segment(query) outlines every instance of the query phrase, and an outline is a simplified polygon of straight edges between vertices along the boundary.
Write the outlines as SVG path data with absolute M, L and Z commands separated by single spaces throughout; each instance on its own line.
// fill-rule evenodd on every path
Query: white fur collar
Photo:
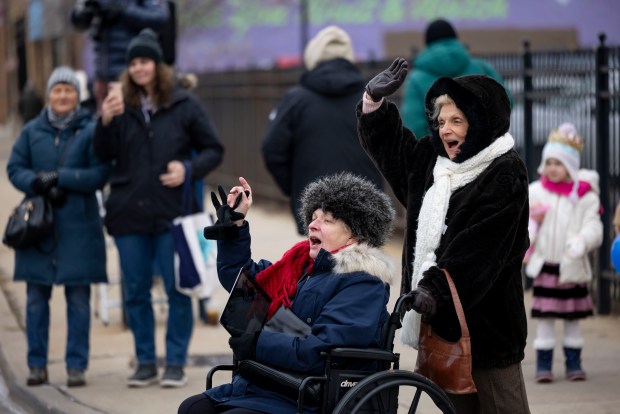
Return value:
M 339 274 L 363 271 L 375 276 L 382 280 L 385 284 L 390 284 L 395 271 L 394 266 L 390 258 L 380 250 L 365 243 L 360 243 L 352 245 L 337 252 L 332 255 L 335 261 L 334 272 Z

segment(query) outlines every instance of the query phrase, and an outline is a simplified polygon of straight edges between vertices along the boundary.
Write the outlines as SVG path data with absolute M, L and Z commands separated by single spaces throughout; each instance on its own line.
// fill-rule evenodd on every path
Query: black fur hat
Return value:
M 484 75 L 468 75 L 455 78 L 442 77 L 433 83 L 426 95 L 425 104 L 428 118 L 427 120 L 432 134 L 431 141 L 438 155 L 447 157 L 447 154 L 439 137 L 436 119 L 431 118 L 434 108 L 434 102 L 437 97 L 446 94 L 452 98 L 459 109 L 464 113 L 467 118 L 469 125 L 465 141 L 460 148 L 460 152 L 452 161 L 459 163 L 470 158 L 488 146 L 497 138 L 505 134 L 509 130 L 511 109 L 509 98 L 503 86 L 492 78 Z
M 306 232 L 315 210 L 320 208 L 324 211 L 330 213 L 337 219 L 343 220 L 351 230 L 352 234 L 362 242 L 378 247 L 383 245 L 390 233 L 395 212 L 387 195 L 372 183 L 356 175 L 346 172 L 322 177 L 308 184 L 300 197 L 301 205 L 299 212 L 304 221 Z

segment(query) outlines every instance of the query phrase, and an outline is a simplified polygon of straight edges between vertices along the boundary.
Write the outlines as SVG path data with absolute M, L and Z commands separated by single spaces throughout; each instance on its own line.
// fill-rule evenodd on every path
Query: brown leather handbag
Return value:
M 448 271 L 443 269 L 449 285 L 462 333 L 461 338 L 455 343 L 446 341 L 433 332 L 431 326 L 423 322 L 421 324 L 418 353 L 415 371 L 433 381 L 447 393 L 458 394 L 469 394 L 477 392 L 472 376 L 471 341 L 463 310 L 456 288 Z

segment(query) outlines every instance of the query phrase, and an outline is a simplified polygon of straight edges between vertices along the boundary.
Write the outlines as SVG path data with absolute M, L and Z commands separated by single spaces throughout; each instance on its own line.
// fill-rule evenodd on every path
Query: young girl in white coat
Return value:
M 592 301 L 587 287 L 593 275 L 587 253 L 601 246 L 603 230 L 600 217 L 599 178 L 595 171 L 579 169 L 580 158 L 583 142 L 572 124 L 564 123 L 551 132 L 542 154 L 542 162 L 538 169 L 541 178 L 529 185 L 530 212 L 530 239 L 532 252 L 527 261 L 526 274 L 533 279 L 533 300 L 531 316 L 538 319 L 534 348 L 537 352 L 536 382 L 553 382 L 552 366 L 555 343 L 554 324 L 556 319 L 564 320 L 563 346 L 565 357 L 566 378 L 571 381 L 585 380 L 586 375 L 581 366 L 581 352 L 584 342 L 580 332 L 579 321 L 593 314 Z

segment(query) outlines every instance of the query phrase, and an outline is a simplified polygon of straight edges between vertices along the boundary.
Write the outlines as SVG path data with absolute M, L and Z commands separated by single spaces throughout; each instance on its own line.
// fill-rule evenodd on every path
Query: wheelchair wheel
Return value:
M 429 404 L 428 398 L 444 414 L 456 414 L 455 409 L 445 393 L 434 383 L 424 376 L 410 371 L 400 370 L 391 370 L 378 372 L 360 381 L 348 392 L 342 397 L 334 409 L 333 414 L 355 414 L 368 413 L 395 414 L 405 412 L 411 414 L 417 412 L 418 408 L 424 397 L 425 403 Z M 411 402 L 407 411 L 405 405 L 404 400 Z

